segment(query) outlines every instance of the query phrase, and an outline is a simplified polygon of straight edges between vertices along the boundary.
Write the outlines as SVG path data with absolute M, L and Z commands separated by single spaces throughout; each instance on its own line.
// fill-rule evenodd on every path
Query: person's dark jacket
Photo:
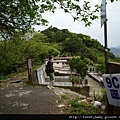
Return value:
M 54 72 L 53 63 L 53 62 L 48 61 L 48 63 L 46 64 L 48 64 L 50 69 L 50 73 L 53 73 Z

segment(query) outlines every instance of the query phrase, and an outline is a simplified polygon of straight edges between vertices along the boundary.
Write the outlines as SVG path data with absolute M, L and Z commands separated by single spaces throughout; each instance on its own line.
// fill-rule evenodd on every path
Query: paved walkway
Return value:
M 0 114 L 58 114 L 62 111 L 57 107 L 58 105 L 57 101 L 59 100 L 59 97 L 55 94 L 53 90 L 50 90 L 45 87 L 41 86 L 12 86 L 8 87 L 0 87 Z
M 99 84 L 100 83 L 96 81 L 91 77 L 87 76 L 86 78 L 88 79 L 88 83 L 90 87 L 90 91 L 89 95 L 92 96 L 95 94 L 99 94 L 100 96 L 101 92 L 101 90 L 104 88 Z

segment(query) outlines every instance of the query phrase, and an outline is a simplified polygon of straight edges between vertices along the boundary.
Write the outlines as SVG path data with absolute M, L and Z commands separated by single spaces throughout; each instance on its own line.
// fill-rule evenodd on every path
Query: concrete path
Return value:
M 56 114 L 60 113 L 61 110 L 57 107 L 58 105 L 57 101 L 59 100 L 59 97 L 55 94 L 53 90 L 50 90 L 45 87 L 39 86 L 34 87 L 32 86 L 20 86 L 14 87 L 16 86 L 12 86 L 10 87 L 0 87 L 0 114 Z

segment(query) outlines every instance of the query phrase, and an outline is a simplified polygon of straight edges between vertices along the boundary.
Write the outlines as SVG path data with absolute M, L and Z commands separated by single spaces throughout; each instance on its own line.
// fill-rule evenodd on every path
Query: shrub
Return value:
M 72 99 L 69 103 L 71 106 L 71 110 L 72 114 L 99 114 L 103 113 L 103 110 L 97 108 L 91 103 L 80 102 L 79 99 L 78 95 L 76 98 Z
M 82 81 L 82 80 L 81 76 L 70 75 L 69 77 L 69 81 L 71 81 L 73 86 L 78 83 L 81 83 Z

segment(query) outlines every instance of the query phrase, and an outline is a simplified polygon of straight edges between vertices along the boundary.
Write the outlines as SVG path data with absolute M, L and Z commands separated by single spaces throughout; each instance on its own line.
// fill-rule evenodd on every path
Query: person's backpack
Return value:
M 47 63 L 45 67 L 45 71 L 48 76 L 50 72 L 49 64 Z

